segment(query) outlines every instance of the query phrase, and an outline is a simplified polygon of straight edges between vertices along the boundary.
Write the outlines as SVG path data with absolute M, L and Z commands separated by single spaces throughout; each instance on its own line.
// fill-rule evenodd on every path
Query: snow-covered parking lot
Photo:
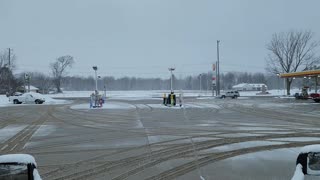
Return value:
M 319 119 L 320 105 L 309 101 L 297 100 L 290 98 L 280 98 L 276 96 L 249 96 L 236 99 L 221 99 L 204 96 L 188 96 L 185 100 L 183 107 L 168 107 L 161 104 L 162 100 L 152 92 L 145 98 L 146 92 L 142 92 L 139 98 L 131 98 L 135 93 L 124 95 L 114 93 L 114 98 L 108 98 L 102 109 L 91 109 L 87 98 L 76 97 L 72 98 L 73 102 L 55 105 L 12 105 L 5 102 L 6 97 L 0 99 L 6 107 L 0 107 L 0 153 L 28 153 L 34 155 L 37 161 L 40 174 L 46 179 L 84 178 L 89 179 L 143 179 L 147 178 L 154 179 L 158 178 L 192 180 L 201 177 L 205 179 L 271 179 L 290 179 L 294 172 L 296 157 L 301 147 L 308 144 L 320 144 L 320 126 Z M 65 102 L 61 98 L 52 100 L 60 103 Z M 231 168 L 233 173 L 229 174 Z

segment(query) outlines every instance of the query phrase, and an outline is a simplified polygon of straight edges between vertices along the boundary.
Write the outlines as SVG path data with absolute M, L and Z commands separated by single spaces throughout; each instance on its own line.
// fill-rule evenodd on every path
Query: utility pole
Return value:
M 217 95 L 220 95 L 220 69 L 219 54 L 219 46 L 220 40 L 217 40 Z
M 216 72 L 215 80 L 216 94 L 217 98 L 219 94 L 218 93 L 218 73 L 217 66 L 218 68 L 218 63 L 216 60 L 216 64 L 214 65 L 216 65 L 216 69 L 215 74 Z
M 214 96 L 214 90 L 216 90 L 216 94 L 217 92 L 217 80 L 216 82 L 217 76 L 217 63 L 213 64 L 212 65 L 212 74 L 213 72 L 212 77 L 212 84 L 211 82 L 212 86 L 212 96 Z M 217 94 L 215 95 L 219 96 Z
M 11 72 L 11 50 L 12 49 L 8 48 L 8 52 L 9 50 L 8 55 L 8 59 L 9 69 Z M 9 73 L 9 80 L 8 78 L 9 82 L 8 80 L 9 91 L 10 96 L 11 94 L 11 78 Z
M 201 94 L 202 88 L 202 74 L 199 74 L 199 81 L 200 79 L 199 88 Z
M 173 93 L 173 70 L 174 72 L 175 68 L 168 68 L 171 73 L 171 79 L 170 77 L 171 83 L 171 93 Z

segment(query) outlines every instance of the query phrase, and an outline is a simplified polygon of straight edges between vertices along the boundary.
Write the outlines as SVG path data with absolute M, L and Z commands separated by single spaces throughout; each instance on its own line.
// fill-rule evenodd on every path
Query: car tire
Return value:
M 317 103 L 320 103 L 320 99 L 315 99 L 313 100 Z
M 13 104 L 19 104 L 19 101 L 15 99 L 14 101 L 13 99 Z
M 236 95 L 235 94 L 233 98 L 236 99 L 239 97 Z
M 39 100 L 35 100 L 35 104 L 40 104 L 40 101 Z
M 225 99 L 227 97 L 224 95 L 220 97 L 223 99 Z

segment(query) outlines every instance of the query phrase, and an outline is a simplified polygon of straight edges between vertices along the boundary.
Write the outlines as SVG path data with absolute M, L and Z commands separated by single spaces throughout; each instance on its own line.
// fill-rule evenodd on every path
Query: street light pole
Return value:
M 201 94 L 202 88 L 202 74 L 199 74 L 200 84 L 199 83 L 200 88 L 199 86 L 200 92 Z
M 217 40 L 217 95 L 220 95 L 220 69 L 219 54 L 219 46 L 220 40 Z
M 280 73 L 278 73 L 276 74 L 278 78 L 277 77 L 278 81 L 278 93 L 280 90 Z
M 8 61 L 9 67 L 8 67 L 11 72 L 11 50 L 12 49 L 8 48 Z M 8 81 L 9 93 L 11 96 L 11 77 L 9 77 Z
M 175 68 L 168 68 L 171 73 L 171 79 L 170 77 L 171 85 L 171 93 L 173 93 L 173 70 L 174 72 Z
M 93 66 L 93 70 L 95 71 L 95 90 L 98 91 L 97 78 L 97 68 L 98 70 L 97 66 Z

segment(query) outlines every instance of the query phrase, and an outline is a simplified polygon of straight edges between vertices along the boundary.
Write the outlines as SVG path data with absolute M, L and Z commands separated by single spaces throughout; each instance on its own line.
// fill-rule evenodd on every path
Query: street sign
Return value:
M 216 85 L 216 77 L 214 75 L 212 78 L 212 84 L 215 85 Z
M 216 65 L 214 64 L 212 64 L 212 70 L 215 71 L 216 71 Z
M 25 74 L 25 80 L 30 80 L 30 75 L 29 74 Z

